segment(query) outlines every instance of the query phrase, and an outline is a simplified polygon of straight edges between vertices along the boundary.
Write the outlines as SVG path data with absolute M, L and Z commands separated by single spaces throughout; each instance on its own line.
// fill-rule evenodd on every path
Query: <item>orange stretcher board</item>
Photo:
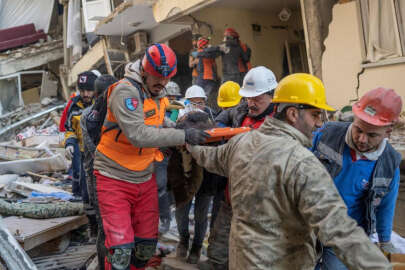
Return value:
M 251 128 L 249 127 L 231 128 L 228 127 L 224 128 L 216 128 L 205 131 L 211 136 L 207 138 L 206 143 L 215 142 L 226 141 L 236 135 L 247 132 L 251 130 Z

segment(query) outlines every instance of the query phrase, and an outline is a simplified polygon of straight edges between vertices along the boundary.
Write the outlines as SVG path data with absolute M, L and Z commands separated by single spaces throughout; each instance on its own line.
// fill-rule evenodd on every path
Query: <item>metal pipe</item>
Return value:
M 33 115 L 15 123 L 11 125 L 0 130 L 0 136 L 9 131 L 25 123 L 42 116 L 47 114 L 58 109 L 62 109 L 66 106 L 66 102 L 65 104 L 58 105 L 49 109 L 46 110 Z

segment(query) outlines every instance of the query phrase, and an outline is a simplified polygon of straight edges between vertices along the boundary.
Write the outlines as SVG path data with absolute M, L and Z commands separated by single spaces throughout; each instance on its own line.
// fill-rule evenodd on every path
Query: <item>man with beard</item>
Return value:
M 244 97 L 246 101 L 241 102 L 238 106 L 223 112 L 215 119 L 217 125 L 231 127 L 235 128 L 240 127 L 249 127 L 253 129 L 259 128 L 263 123 L 268 115 L 271 117 L 274 113 L 274 105 L 272 101 L 274 90 L 277 86 L 277 81 L 273 72 L 264 66 L 260 66 L 251 69 L 246 75 L 242 87 L 239 91 L 240 96 Z M 221 191 L 225 194 L 226 199 L 221 202 L 218 213 L 215 219 L 212 229 L 210 233 L 209 244 L 207 251 L 208 260 L 204 262 L 200 262 L 198 267 L 203 270 L 207 269 L 224 270 L 228 269 L 229 237 L 232 214 L 232 209 L 230 203 L 228 185 L 226 185 L 225 190 Z
M 388 261 L 352 218 L 347 215 L 347 209 L 324 166 L 308 149 L 311 145 L 312 132 L 322 125 L 322 110 L 333 110 L 326 102 L 325 90 L 321 81 L 312 75 L 300 73 L 285 77 L 278 85 L 275 91 L 273 101 L 277 107 L 275 117 L 267 117 L 260 128 L 234 137 L 225 144 L 218 147 L 186 145 L 188 149 L 199 165 L 214 173 L 228 177 L 230 185 L 230 200 L 233 212 L 230 238 L 229 269 L 314 270 L 317 256 L 316 245 L 316 237 L 326 246 L 331 246 L 338 256 L 350 269 L 363 270 L 374 270 L 393 269 Z
M 378 88 L 368 92 L 357 102 L 352 107 L 354 118 L 353 123 L 341 122 L 328 122 L 315 134 L 312 151 L 325 166 L 332 177 L 336 186 L 348 209 L 348 215 L 354 219 L 361 228 L 369 235 L 376 231 L 381 249 L 389 253 L 398 253 L 390 241 L 400 177 L 399 168 L 401 157 L 388 142 L 388 138 L 392 130 L 393 125 L 399 118 L 402 108 L 402 99 L 392 89 Z M 340 269 L 347 269 L 344 263 L 340 261 L 331 248 L 327 245 L 323 250 L 322 262 L 319 269 L 335 270 Z
M 99 207 L 106 239 L 105 245 L 108 251 L 105 269 L 144 269 L 148 261 L 154 254 L 157 242 L 159 217 L 157 185 L 154 170 L 154 162 L 163 160 L 164 156 L 158 148 L 180 145 L 185 143 L 194 144 L 203 143 L 209 135 L 203 131 L 193 128 L 182 130 L 171 128 L 163 128 L 166 108 L 168 104 L 164 89 L 170 79 L 177 73 L 177 60 L 174 51 L 166 45 L 157 43 L 147 48 L 143 58 L 127 66 L 125 78 L 110 87 L 107 93 L 107 112 L 103 126 L 101 138 L 95 153 L 94 170 L 97 180 L 97 191 L 99 202 Z
M 72 190 L 73 196 L 82 197 L 84 203 L 88 203 L 89 199 L 88 195 L 85 175 L 85 171 L 83 167 L 83 156 L 84 148 L 82 134 L 82 130 L 80 124 L 80 120 L 83 110 L 93 104 L 94 88 L 94 82 L 100 74 L 98 71 L 87 71 L 78 75 L 77 86 L 80 94 L 73 97 L 67 112 L 67 119 L 65 123 L 65 151 L 66 157 L 78 164 L 73 164 Z
M 244 76 L 251 68 L 250 60 L 251 54 L 251 49 L 247 45 L 240 41 L 238 32 L 237 32 L 232 28 L 227 28 L 224 33 L 224 43 L 220 45 L 207 48 L 197 54 L 198 57 L 208 57 L 212 58 L 214 54 L 222 57 L 222 83 L 229 81 L 233 81 L 241 85 L 243 81 Z

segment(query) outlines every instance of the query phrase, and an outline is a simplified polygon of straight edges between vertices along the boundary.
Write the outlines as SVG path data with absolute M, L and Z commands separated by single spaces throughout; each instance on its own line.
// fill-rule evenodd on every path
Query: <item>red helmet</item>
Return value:
M 388 89 L 380 87 L 373 90 L 369 91 L 361 97 L 359 101 L 353 104 L 352 108 L 353 112 L 357 117 L 366 122 L 372 125 L 377 126 L 387 126 L 392 124 L 398 121 L 400 114 L 402 110 L 402 101 L 400 96 L 396 94 L 393 89 Z
M 226 30 L 225 28 L 224 36 L 231 36 L 235 38 L 239 38 L 239 36 L 238 32 L 234 31 L 236 30 L 232 28 L 227 28 Z
M 204 37 L 201 37 L 198 39 L 197 46 L 199 49 L 205 48 L 206 45 L 208 45 L 209 41 L 208 39 Z
M 174 52 L 171 48 L 164 44 L 156 43 L 149 47 L 148 47 L 142 61 L 142 66 L 145 71 L 150 74 L 157 77 L 171 78 L 176 74 L 177 70 L 177 61 L 176 56 Z

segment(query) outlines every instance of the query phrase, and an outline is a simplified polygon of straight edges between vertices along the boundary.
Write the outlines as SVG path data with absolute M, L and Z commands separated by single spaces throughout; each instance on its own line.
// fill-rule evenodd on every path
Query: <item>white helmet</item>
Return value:
M 166 94 L 169 96 L 182 96 L 179 85 L 173 81 L 169 81 L 165 88 L 166 90 Z
M 239 94 L 243 97 L 255 97 L 271 91 L 275 89 L 278 84 L 275 76 L 273 72 L 269 69 L 263 66 L 259 66 L 254 68 L 253 68 L 245 75 L 242 88 L 239 90 Z
M 194 98 L 202 98 L 207 99 L 207 97 L 203 88 L 197 85 L 193 85 L 187 89 L 185 94 L 185 98 L 187 99 Z

